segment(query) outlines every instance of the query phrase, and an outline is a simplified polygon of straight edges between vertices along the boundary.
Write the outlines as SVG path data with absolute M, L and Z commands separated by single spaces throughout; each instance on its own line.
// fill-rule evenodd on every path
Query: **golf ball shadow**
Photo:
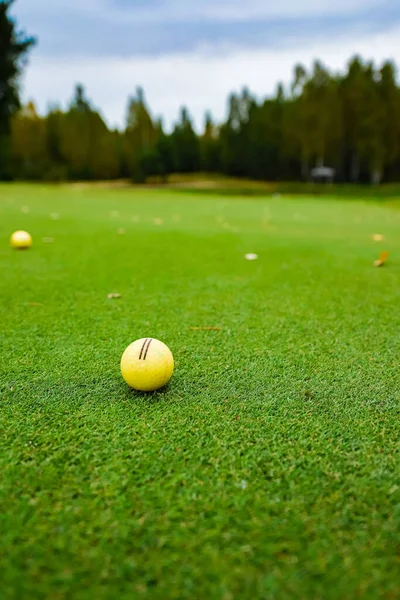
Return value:
M 153 391 L 147 392 L 139 391 L 129 387 L 128 388 L 125 384 L 124 388 L 125 392 L 124 393 L 125 399 L 137 402 L 150 403 L 154 404 L 160 402 L 167 399 L 167 397 L 171 390 L 171 384 L 167 383 L 166 385 L 159 389 Z

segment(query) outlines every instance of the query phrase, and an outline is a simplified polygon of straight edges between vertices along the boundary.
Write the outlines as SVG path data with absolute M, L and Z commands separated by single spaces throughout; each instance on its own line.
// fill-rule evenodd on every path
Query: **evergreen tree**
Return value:
M 12 134 L 12 145 L 13 171 L 21 178 L 31 180 L 42 179 L 48 164 L 48 160 L 46 138 L 46 120 L 38 115 L 34 104 L 31 102 L 24 107 L 13 117 L 11 126 Z
M 18 79 L 22 71 L 27 53 L 34 43 L 34 39 L 17 30 L 16 22 L 8 14 L 13 0 L 0 0 L 0 179 L 11 176 L 11 166 L 10 162 L 11 148 L 10 130 L 12 117 L 20 107 L 20 102 L 18 84 Z
M 359 57 L 354 57 L 349 64 L 348 70 L 342 81 L 342 90 L 344 117 L 345 135 L 345 145 L 349 168 L 348 173 L 351 182 L 359 182 L 361 168 L 361 162 L 363 155 L 366 155 L 365 145 L 365 122 L 368 118 L 365 105 L 366 95 L 366 82 L 365 78 L 364 65 Z
M 235 176 L 245 176 L 247 172 L 251 160 L 249 154 L 248 140 L 249 128 L 250 114 L 254 106 L 254 102 L 246 88 L 240 97 L 233 93 L 229 98 L 228 105 L 228 117 L 227 121 L 221 128 L 221 148 L 223 168 L 225 173 Z
M 148 161 L 147 157 L 153 153 L 154 147 L 158 136 L 157 129 L 153 122 L 145 100 L 143 89 L 139 87 L 136 91 L 136 96 L 132 96 L 128 102 L 128 107 L 127 120 L 125 134 L 125 170 L 133 180 L 139 183 L 145 181 L 147 174 L 148 167 L 146 166 Z
M 159 174 L 164 182 L 167 182 L 168 176 L 177 171 L 177 160 L 174 141 L 171 135 L 167 135 L 162 131 L 156 143 L 156 150 L 159 160 Z
M 60 149 L 67 166 L 69 178 L 76 180 L 97 179 L 104 177 L 103 166 L 104 158 L 100 156 L 108 146 L 104 140 L 109 133 L 106 125 L 98 112 L 92 108 L 90 102 L 85 96 L 84 87 L 78 85 L 68 111 L 61 121 Z
M 46 144 L 49 161 L 48 169 L 43 174 L 43 178 L 52 181 L 61 181 L 67 178 L 68 174 L 68 168 L 67 159 L 63 152 L 63 142 L 62 138 L 64 129 L 64 124 L 65 114 L 57 107 L 52 107 L 49 112 L 46 119 Z
M 221 167 L 221 149 L 219 139 L 219 131 L 217 126 L 213 122 L 211 113 L 207 112 L 205 116 L 205 123 L 204 132 L 200 139 L 201 170 L 205 172 L 211 173 L 220 171 Z
M 6 140 L 12 136 L 12 153 L 8 161 L 8 172 L 12 168 L 16 177 L 57 180 L 130 177 L 137 182 L 144 182 L 150 177 L 165 181 L 172 172 L 194 173 L 200 170 L 265 180 L 307 179 L 311 168 L 317 164 L 325 164 L 336 168 L 340 180 L 377 183 L 397 180 L 400 169 L 400 88 L 396 80 L 396 66 L 389 61 L 377 66 L 354 56 L 344 74 L 332 74 L 317 60 L 308 72 L 301 64 L 295 67 L 291 90 L 286 93 L 281 83 L 273 96 L 257 101 L 246 88 L 239 94 L 229 96 L 227 119 L 222 124 L 216 124 L 207 112 L 203 133 L 199 136 L 195 131 L 187 108 L 183 108 L 171 135 L 164 132 L 161 121 L 153 121 L 141 87 L 129 101 L 126 127 L 123 132 L 111 131 L 87 97 L 83 86 L 78 84 L 67 112 L 52 107 L 45 117 L 39 116 L 32 102 L 18 111 L 18 91 L 16 87 L 7 88 L 8 102 L 2 104 L 2 167 L 4 172 Z M 18 49 L 26 52 L 32 42 L 27 39 Z M 6 4 L 0 1 L 4 17 Z M 0 74 L 5 72 L 0 58 Z M 9 31 L 14 27 L 7 19 Z
M 392 179 L 398 171 L 400 148 L 400 90 L 397 86 L 396 81 L 396 67 L 394 63 L 388 61 L 383 64 L 380 70 L 379 87 L 379 103 L 383 107 L 381 127 L 382 125 L 382 137 L 384 141 L 384 155 L 385 172 L 389 179 Z
M 173 131 L 172 138 L 176 160 L 176 165 L 178 172 L 185 173 L 192 173 L 200 170 L 200 147 L 199 140 L 193 128 L 190 116 L 186 107 L 182 107 L 180 114 L 180 118 Z

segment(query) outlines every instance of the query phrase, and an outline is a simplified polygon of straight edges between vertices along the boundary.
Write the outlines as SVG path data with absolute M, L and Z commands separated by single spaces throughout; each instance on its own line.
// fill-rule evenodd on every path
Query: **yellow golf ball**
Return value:
M 151 338 L 142 338 L 130 344 L 123 354 L 121 360 L 121 372 L 124 379 L 129 386 L 136 390 L 147 392 L 156 390 L 166 385 L 169 381 L 173 373 L 174 367 L 174 361 L 173 356 L 169 348 L 161 341 Z
M 27 249 L 31 247 L 32 243 L 32 238 L 30 234 L 25 231 L 20 230 L 15 232 L 11 235 L 10 242 L 11 246 L 16 249 Z

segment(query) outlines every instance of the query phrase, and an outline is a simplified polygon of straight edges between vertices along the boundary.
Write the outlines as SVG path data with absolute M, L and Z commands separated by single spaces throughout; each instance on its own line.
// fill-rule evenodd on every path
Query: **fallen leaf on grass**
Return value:
M 206 326 L 204 327 L 190 327 L 191 330 L 196 331 L 220 331 L 223 329 L 219 327 L 210 326 Z
M 382 234 L 373 234 L 372 236 L 372 240 L 376 242 L 380 242 L 383 241 L 384 237 Z
M 110 299 L 120 299 L 121 297 L 122 296 L 118 293 L 112 293 L 108 294 L 107 298 Z
M 382 252 L 378 260 L 374 261 L 373 266 L 378 267 L 383 267 L 386 262 L 388 257 L 388 253 L 389 252 L 385 251 L 383 252 Z

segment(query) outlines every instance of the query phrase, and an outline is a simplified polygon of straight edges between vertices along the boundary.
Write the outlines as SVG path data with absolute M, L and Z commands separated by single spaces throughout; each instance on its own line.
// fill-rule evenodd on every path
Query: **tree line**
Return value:
M 17 82 L 28 52 L 36 40 L 17 31 L 7 12 L 11 4 L 9 0 L 0 4 L 0 178 L 56 181 L 130 178 L 136 182 L 144 182 L 150 178 L 166 181 L 171 173 L 194 173 L 202 171 L 263 180 L 309 180 L 312 167 L 325 164 L 335 169 L 337 181 L 376 183 L 400 180 L 400 88 L 397 84 L 395 64 L 390 61 L 378 66 L 357 56 L 350 59 L 345 73 L 331 73 L 319 60 L 308 70 L 300 64 L 294 68 L 292 84 L 287 89 L 280 83 L 273 97 L 257 100 L 247 89 L 231 94 L 228 100 L 227 118 L 221 123 L 214 122 L 210 113 L 205 115 L 203 132 L 195 132 L 188 108 L 183 107 L 172 131 L 166 132 L 160 119 L 154 119 L 142 89 L 138 88 L 128 102 L 126 122 L 123 130 L 111 130 L 86 95 L 83 85 L 77 85 L 71 102 L 66 110 L 54 106 L 44 115 L 39 115 L 33 103 L 20 107 Z

